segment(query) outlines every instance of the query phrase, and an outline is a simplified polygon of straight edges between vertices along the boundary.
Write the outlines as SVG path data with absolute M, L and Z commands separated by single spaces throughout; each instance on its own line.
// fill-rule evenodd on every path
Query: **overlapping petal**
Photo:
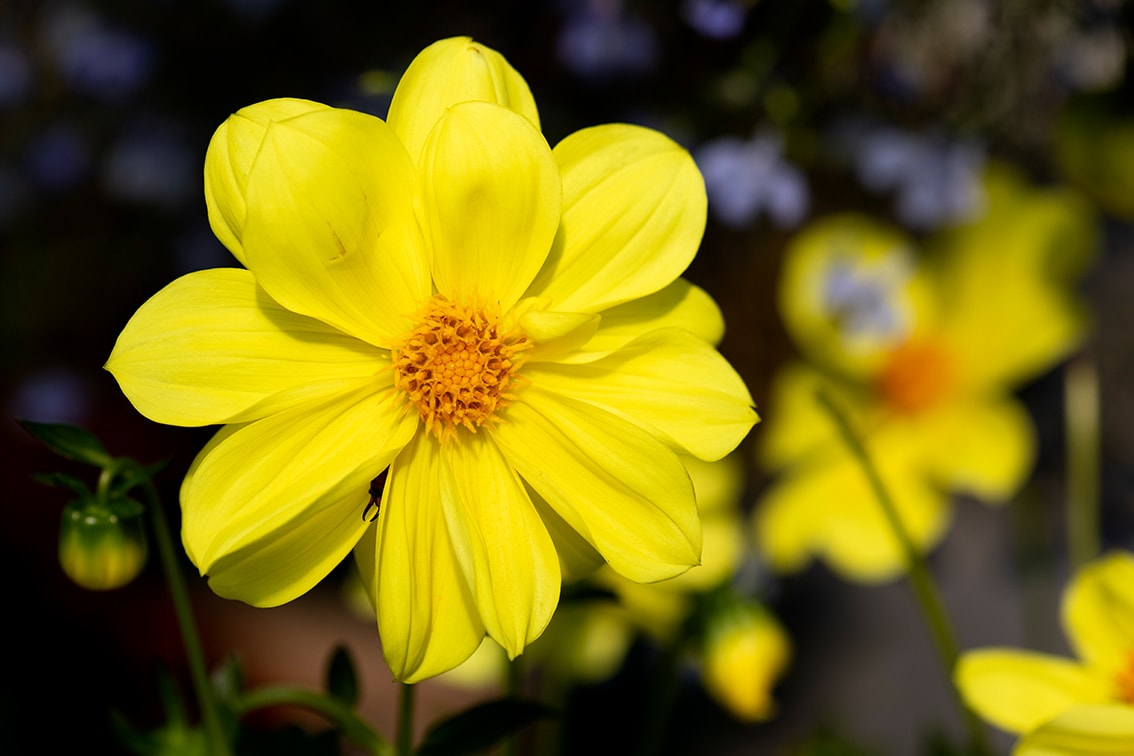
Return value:
M 405 145 L 412 159 L 417 162 L 430 131 L 448 108 L 460 102 L 475 101 L 495 103 L 518 113 L 528 119 L 537 130 L 540 126 L 538 112 L 529 88 L 523 78 L 500 53 L 477 43 L 468 37 L 453 37 L 435 42 L 419 53 L 402 75 L 390 105 L 387 121 Z
M 1134 652 L 1134 555 L 1123 551 L 1114 551 L 1086 565 L 1079 571 L 1065 594 L 1062 610 L 1064 626 L 1075 653 L 1088 664 L 1114 675 L 1120 670 L 1126 669 Z
M 420 169 L 422 184 L 421 223 L 432 261 L 433 278 L 438 292 L 453 300 L 498 305 L 505 311 L 518 301 L 546 258 L 561 215 L 561 183 L 551 152 L 539 131 L 526 119 L 503 107 L 483 102 L 467 102 L 451 107 L 439 120 L 423 148 Z
M 458 560 L 441 491 L 442 468 L 438 446 L 430 435 L 420 431 L 392 464 L 388 476 L 375 535 L 362 540 L 354 553 L 376 609 L 384 657 L 397 680 L 411 684 L 457 666 L 475 651 L 486 633 L 475 599 Z
M 271 123 L 309 112 L 327 109 L 326 105 L 306 100 L 290 98 L 279 98 L 258 103 L 241 109 L 224 121 L 214 134 L 206 151 L 204 178 L 205 197 L 210 225 L 217 237 L 242 264 L 246 262 L 241 241 L 246 213 L 246 193 L 248 174 L 259 152 L 262 141 L 268 127 Z
M 270 124 L 248 179 L 248 209 L 243 239 L 247 265 L 271 297 L 290 310 L 313 317 L 368 342 L 387 347 L 413 327 L 412 317 L 432 292 L 413 208 L 413 194 L 417 185 L 416 173 L 397 137 L 381 120 L 352 111 L 327 109 Z
M 1110 697 L 1109 680 L 1092 673 L 1073 661 L 1043 654 L 1009 649 L 990 648 L 967 652 L 961 657 L 955 672 L 955 680 L 968 705 L 984 719 L 998 727 L 1012 732 L 1026 733 L 1077 705 L 1109 703 Z
M 252 274 L 242 269 L 215 269 L 191 273 L 174 281 L 141 306 L 122 331 L 106 365 L 134 406 L 144 415 L 157 422 L 188 426 L 253 420 L 312 401 L 388 369 L 390 355 L 320 322 L 284 309 L 258 287 Z M 389 373 L 377 381 L 390 386 Z
M 563 213 L 555 246 L 528 295 L 550 297 L 556 310 L 595 312 L 659 291 L 675 280 L 693 259 L 704 231 L 707 203 L 703 181 L 689 153 L 659 132 L 633 125 L 611 124 L 577 131 L 555 146 L 554 153 L 563 182 Z
M 690 479 L 676 455 L 644 430 L 606 411 L 577 400 L 547 392 L 534 383 L 523 391 L 523 400 L 509 407 L 501 423 L 491 431 L 512 468 L 573 528 L 589 541 L 616 571 L 633 580 L 646 583 L 676 576 L 700 561 L 701 531 Z
M 1126 705 L 1113 704 L 1109 705 L 1080 706 L 1067 710 L 1026 735 L 1017 745 L 1012 756 L 1066 756 L 1071 753 L 1077 756 L 1127 756 L 1134 752 L 1134 708 Z
M 357 543 L 367 525 L 362 516 L 370 480 L 385 468 L 411 436 L 418 419 L 399 413 L 393 391 L 368 382 L 319 404 L 296 407 L 244 425 L 230 425 L 221 430 L 196 458 L 180 491 L 183 513 L 182 536 L 187 553 L 218 594 L 260 606 L 278 605 L 305 593 L 335 567 Z
M 542 633 L 558 603 L 561 578 L 555 546 L 526 493 L 522 481 L 508 465 L 492 440 L 484 433 L 465 437 L 460 443 L 441 444 L 442 493 L 454 547 L 489 635 L 513 658 Z
M 543 363 L 530 366 L 525 375 L 542 388 L 602 406 L 645 427 L 676 449 L 706 460 L 720 459 L 738 444 L 757 420 L 751 399 L 742 379 L 715 349 L 686 331 L 669 328 L 650 331 L 616 352 L 596 361 L 577 365 Z

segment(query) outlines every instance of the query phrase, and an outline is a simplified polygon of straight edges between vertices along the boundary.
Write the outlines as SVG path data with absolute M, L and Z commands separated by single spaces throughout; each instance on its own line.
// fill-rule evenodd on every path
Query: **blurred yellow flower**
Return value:
M 796 571 L 817 555 L 846 578 L 864 581 L 889 579 L 903 570 L 904 558 L 861 469 L 838 437 L 831 419 L 815 401 L 815 390 L 824 386 L 846 410 L 861 433 L 915 545 L 926 550 L 938 542 L 948 528 L 950 492 L 964 492 L 995 502 L 1012 498 L 1029 474 L 1034 454 L 1034 431 L 1023 406 L 1010 395 L 1014 387 L 1051 367 L 1079 344 L 1087 321 L 1070 285 L 1093 251 L 1092 223 L 1084 204 L 1064 191 L 1030 189 L 1005 172 L 992 171 L 986 184 L 986 210 L 978 221 L 937 234 L 920 260 L 910 240 L 896 230 L 854 215 L 831 218 L 804 230 L 786 253 L 780 288 L 780 307 L 786 327 L 806 360 L 787 365 L 775 378 L 768 403 L 771 408 L 757 452 L 764 468 L 779 475 L 756 506 L 756 541 L 776 570 Z
M 1134 555 L 1118 550 L 1088 564 L 1075 575 L 1065 591 L 1062 604 L 1062 623 L 1076 659 L 1008 648 L 981 649 L 963 653 L 955 672 L 956 682 L 967 703 L 980 717 L 1007 731 L 1024 735 L 1017 748 L 1016 754 L 1134 754 Z
M 791 649 L 789 637 L 776 619 L 764 608 L 755 604 L 738 602 L 711 619 L 704 644 L 703 678 L 706 690 L 738 718 L 747 721 L 763 721 L 772 718 L 777 712 L 770 692 L 790 661 Z
M 180 425 L 226 424 L 195 460 L 182 487 L 183 541 L 191 559 L 218 594 L 262 606 L 279 605 L 308 591 L 353 550 L 374 605 L 385 657 L 396 678 L 410 683 L 452 668 L 474 652 L 486 632 L 514 658 L 544 630 L 558 602 L 562 576 L 605 563 L 635 581 L 671 578 L 700 562 L 701 530 L 689 477 L 678 452 L 713 460 L 733 450 L 757 419 L 743 381 L 712 346 L 724 326 L 709 295 L 678 278 L 693 258 L 703 233 L 707 203 L 702 180 L 688 152 L 658 132 L 622 123 L 585 129 L 548 148 L 528 85 L 499 53 L 462 37 L 431 44 L 412 62 L 395 91 L 387 120 L 301 100 L 272 100 L 242 109 L 217 129 L 205 160 L 206 199 L 212 228 L 244 267 L 200 271 L 176 280 L 144 304 L 125 327 L 107 364 L 136 408 L 155 421 Z M 388 468 L 384 489 L 369 503 L 369 481 Z

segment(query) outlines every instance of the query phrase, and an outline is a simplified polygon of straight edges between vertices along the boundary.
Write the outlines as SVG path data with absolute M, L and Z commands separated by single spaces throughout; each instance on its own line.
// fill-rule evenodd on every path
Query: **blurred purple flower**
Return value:
M 22 49 L 13 44 L 5 42 L 0 42 L 0 108 L 17 105 L 24 101 L 32 90 L 33 78 L 33 72 L 31 64 Z
M 36 422 L 82 424 L 87 418 L 90 407 L 90 388 L 78 373 L 62 368 L 41 370 L 24 377 L 16 386 L 9 403 L 9 416 Z
M 901 335 L 909 326 L 903 313 L 896 305 L 895 292 L 905 285 L 912 273 L 912 264 L 908 264 L 904 254 L 895 253 L 882 264 L 871 268 L 856 266 L 852 260 L 835 260 L 825 273 L 822 296 L 826 311 L 837 317 L 843 333 L 850 339 L 867 338 L 874 340 L 887 340 Z
M 57 124 L 35 136 L 27 145 L 24 157 L 27 173 L 35 184 L 48 191 L 61 192 L 73 187 L 87 175 L 91 161 L 90 151 L 85 136 L 75 127 L 69 124 Z
M 141 89 L 148 81 L 155 57 L 153 48 L 149 41 L 130 31 L 113 25 L 94 13 L 74 4 L 54 7 L 44 25 L 45 43 L 55 60 L 64 79 L 75 91 L 109 102 L 121 101 Z
M 979 144 L 911 133 L 885 127 L 867 132 L 855 152 L 857 175 L 865 187 L 878 192 L 895 191 L 895 212 L 901 221 L 913 228 L 923 230 L 960 221 L 972 216 L 980 209 L 982 202 L 981 178 L 984 162 L 984 150 Z
M 733 137 L 726 137 L 708 142 L 694 152 L 694 157 L 705 179 L 709 208 L 722 222 L 735 227 L 748 226 L 763 210 L 776 226 L 783 228 L 793 227 L 804 217 L 809 207 L 809 192 L 803 173 L 782 158 L 780 139 L 769 134 L 758 134 L 748 141 Z
M 646 72 L 653 67 L 658 56 L 658 46 L 655 31 L 646 23 L 624 16 L 621 2 L 614 0 L 589 0 L 580 7 L 573 8 L 560 33 L 557 50 L 560 61 L 573 73 L 588 78 L 601 78 Z
M 151 118 L 142 118 L 125 129 L 106 155 L 103 167 L 103 182 L 109 193 L 124 200 L 170 208 L 174 208 L 200 193 L 202 180 L 199 174 L 196 155 L 184 134 L 174 124 Z
M 682 18 L 688 25 L 704 36 L 719 39 L 728 39 L 737 36 L 743 29 L 748 9 L 747 5 L 735 0 L 683 0 L 681 11 Z

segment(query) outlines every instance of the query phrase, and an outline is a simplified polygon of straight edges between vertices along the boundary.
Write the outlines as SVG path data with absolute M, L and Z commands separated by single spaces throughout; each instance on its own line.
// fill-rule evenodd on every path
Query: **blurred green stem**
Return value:
M 363 747 L 367 753 L 377 756 L 393 756 L 393 750 L 371 727 L 340 702 L 325 695 L 307 690 L 285 686 L 276 686 L 255 689 L 243 695 L 240 700 L 238 713 L 242 715 L 253 710 L 281 705 L 297 705 L 318 713 L 330 721 L 345 738 Z
M 1069 556 L 1072 569 L 1077 570 L 1097 556 L 1100 550 L 1099 537 L 1099 500 L 1100 452 L 1099 426 L 1100 418 L 1099 390 L 1096 365 L 1091 357 L 1084 353 L 1072 360 L 1065 370 L 1064 412 L 1067 436 L 1067 519 Z
M 972 754 L 984 756 L 991 753 L 983 723 L 969 710 L 954 682 L 953 673 L 959 656 L 958 645 L 942 600 L 922 554 L 913 543 L 901 520 L 893 500 L 861 438 L 852 426 L 846 414 L 826 390 L 820 388 L 816 393 L 817 400 L 832 418 L 843 440 L 862 468 L 904 555 L 908 578 L 930 631 L 948 680 L 948 687 L 953 694 L 968 730 Z
M 518 700 L 522 694 L 523 670 L 520 656 L 515 659 L 506 660 L 506 694 L 509 699 Z M 504 745 L 504 756 L 515 756 L 518 752 L 517 736 L 514 732 L 506 738 Z
M 673 705 L 677 695 L 680 664 L 685 639 L 683 636 L 661 646 L 660 658 L 655 661 L 653 679 L 648 691 L 642 730 L 638 739 L 636 751 L 637 756 L 654 756 L 661 753 L 665 736 L 668 731 Z
M 399 707 L 399 716 L 397 732 L 397 756 L 412 756 L 414 701 L 414 684 L 402 683 Z
M 144 488 L 158 552 L 166 578 L 183 641 L 187 660 L 201 715 L 209 754 L 227 756 L 232 751 L 220 719 L 206 667 L 202 647 L 194 619 L 186 585 L 176 556 L 162 504 L 152 481 L 147 478 Z

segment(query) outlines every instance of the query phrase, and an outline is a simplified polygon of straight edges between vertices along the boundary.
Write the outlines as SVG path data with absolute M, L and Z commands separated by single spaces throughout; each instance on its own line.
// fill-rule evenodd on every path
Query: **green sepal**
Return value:
M 94 497 L 85 483 L 77 477 L 66 473 L 58 472 L 51 473 L 38 473 L 31 475 L 34 480 L 44 485 L 55 487 L 61 487 L 69 489 L 83 500 L 88 500 Z
M 359 687 L 357 675 L 352 659 L 346 647 L 339 644 L 334 650 L 327 669 L 326 678 L 326 689 L 330 696 L 349 708 L 354 708 L 359 701 Z
M 417 751 L 418 756 L 455 756 L 474 753 L 488 748 L 538 720 L 558 716 L 556 711 L 538 702 L 511 698 L 502 698 L 480 704 L 435 724 L 427 733 L 421 746 Z
M 97 467 L 104 468 L 111 464 L 112 459 L 99 440 L 90 432 L 76 426 L 64 424 L 41 423 L 19 419 L 19 424 L 30 434 L 54 452 L 65 458 L 90 464 Z

